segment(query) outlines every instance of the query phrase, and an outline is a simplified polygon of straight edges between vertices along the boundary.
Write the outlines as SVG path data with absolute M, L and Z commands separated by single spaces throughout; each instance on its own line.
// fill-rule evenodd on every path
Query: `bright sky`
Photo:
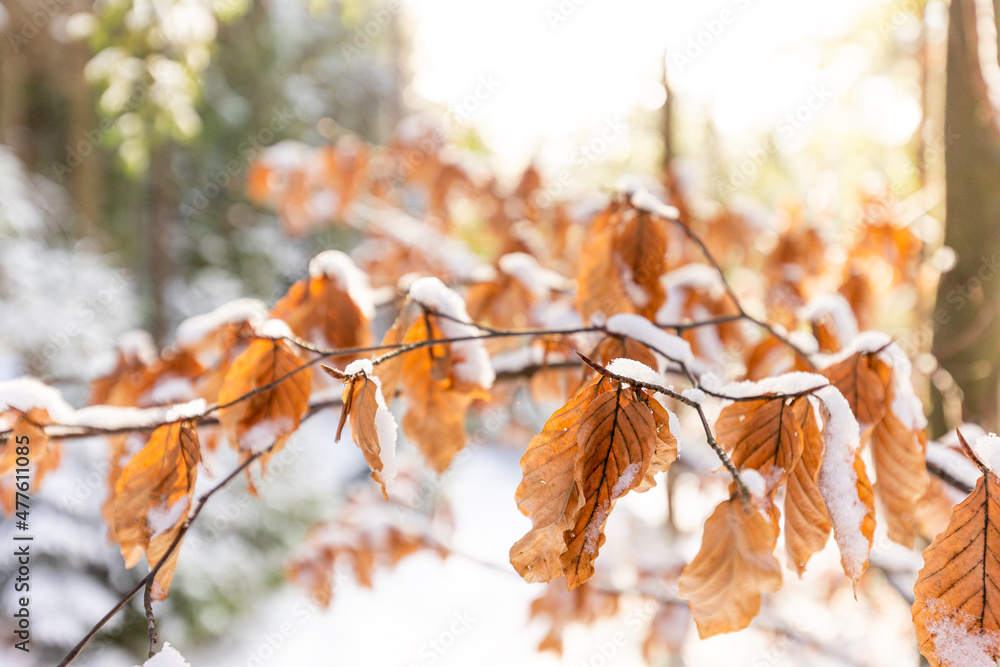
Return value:
M 581 141 L 596 135 L 610 122 L 625 120 L 636 106 L 656 109 L 664 98 L 659 76 L 665 46 L 681 51 L 669 57 L 671 84 L 691 122 L 709 110 L 722 138 L 752 131 L 774 131 L 787 114 L 808 101 L 817 86 L 825 85 L 835 99 L 870 66 L 870 53 L 861 48 L 846 50 L 832 62 L 821 63 L 817 43 L 849 32 L 871 1 L 805 2 L 798 0 L 710 0 L 703 2 L 668 0 L 510 0 L 502 2 L 469 2 L 465 0 L 411 0 L 408 6 L 415 36 L 412 66 L 416 76 L 407 100 L 424 99 L 467 115 L 506 168 L 517 168 L 536 154 L 549 166 L 567 165 Z M 913 97 L 878 85 L 867 97 L 872 129 L 895 142 L 910 135 L 919 116 Z M 892 110 L 892 124 L 876 125 Z

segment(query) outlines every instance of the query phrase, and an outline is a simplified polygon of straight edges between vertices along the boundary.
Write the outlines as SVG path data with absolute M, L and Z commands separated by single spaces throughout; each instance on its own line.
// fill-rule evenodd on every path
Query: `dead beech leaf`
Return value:
M 224 406 L 219 412 L 219 421 L 233 447 L 249 455 L 259 453 L 273 446 L 271 454 L 278 450 L 298 427 L 302 416 L 306 412 L 311 389 L 311 371 L 308 367 L 298 370 L 304 363 L 285 340 L 258 339 L 252 342 L 244 352 L 238 356 L 227 373 L 217 401 Z M 244 400 L 236 400 L 253 391 L 258 392 Z M 274 386 L 264 389 L 281 378 L 286 378 Z
M 343 284 L 347 277 L 328 275 L 311 265 L 309 278 L 302 279 L 293 284 L 284 296 L 276 302 L 269 317 L 285 321 L 296 335 L 319 346 L 339 349 L 370 346 L 372 339 L 368 318 L 365 314 L 371 304 L 358 304 L 352 299 L 347 285 Z M 342 271 L 352 276 L 363 276 L 347 256 L 335 251 L 328 251 L 317 257 L 333 254 L 341 258 Z M 341 357 L 346 361 L 350 361 L 349 357 Z
M 170 423 L 156 429 L 145 446 L 135 454 L 121 472 L 110 505 L 109 513 L 113 520 L 112 528 L 114 537 L 120 548 L 126 567 L 132 568 L 144 553 L 151 568 L 156 566 L 176 537 L 190 511 L 200 454 L 197 432 L 190 423 Z M 179 551 L 179 546 L 156 574 L 153 599 L 164 600 L 169 589 Z
M 928 489 L 930 477 L 926 467 L 926 436 L 924 431 L 913 431 L 907 428 L 892 411 L 888 409 L 872 431 L 870 443 L 876 478 L 874 490 L 886 510 L 885 516 L 889 539 L 911 548 L 918 532 L 917 512 L 921 501 Z M 892 406 L 893 390 L 891 384 L 887 392 L 887 403 Z
M 342 397 L 343 404 L 341 420 L 335 439 L 340 440 L 345 416 L 349 416 L 351 427 L 351 437 L 362 452 L 366 462 L 371 470 L 371 478 L 380 484 L 384 498 L 388 499 L 385 485 L 395 474 L 394 461 L 391 470 L 384 470 L 382 456 L 383 447 L 392 447 L 394 452 L 396 436 L 396 424 L 384 401 L 377 377 L 370 377 L 363 372 L 350 378 L 345 385 Z
M 716 438 L 730 452 L 733 464 L 738 468 L 753 468 L 767 476 L 771 469 L 781 469 L 780 483 L 784 482 L 801 458 L 803 450 L 803 438 L 802 427 L 805 412 L 809 409 L 808 398 L 800 397 L 796 399 L 765 399 L 735 402 L 723 409 L 716 423 Z
M 605 213 L 599 214 L 592 226 L 591 231 L 581 247 L 577 294 L 581 313 L 588 319 L 598 312 L 608 316 L 621 312 L 636 312 L 630 301 L 613 255 L 614 229 L 607 227 L 598 229 L 601 217 L 609 214 Z
M 885 387 L 888 380 L 888 375 L 880 375 L 886 369 L 877 369 L 875 360 L 870 354 L 859 352 L 836 364 L 820 371 L 846 398 L 862 429 L 870 428 L 880 421 L 886 409 Z
M 5 448 L 0 456 L 0 478 L 9 476 L 13 479 L 17 473 L 18 446 L 26 446 L 30 449 L 28 456 L 32 490 L 37 490 L 46 474 L 58 466 L 61 456 L 60 445 L 55 441 L 51 441 L 43 427 L 52 422 L 46 410 L 41 408 L 33 408 L 27 412 L 9 411 L 16 415 Z
M 617 257 L 624 267 L 624 280 L 633 302 L 642 314 L 652 319 L 666 296 L 660 278 L 667 270 L 667 228 L 668 222 L 643 210 L 637 210 L 631 216 L 626 212 L 626 222 L 614 242 L 613 248 Z
M 782 581 L 779 563 L 772 552 L 777 537 L 771 520 L 752 505 L 744 502 L 737 496 L 721 503 L 705 523 L 701 549 L 693 561 L 684 568 L 679 583 L 680 597 L 687 599 L 701 639 L 718 634 L 740 630 L 747 627 L 760 610 L 762 592 L 773 592 L 779 589 Z
M 801 458 L 788 477 L 784 500 L 785 520 L 785 543 L 789 565 L 794 567 L 801 577 L 811 556 L 822 548 L 829 537 L 831 526 L 828 513 L 819 486 L 819 475 L 824 453 L 824 445 L 814 411 L 809 407 L 804 412 L 802 425 L 803 449 Z
M 573 590 L 593 575 L 593 563 L 604 540 L 604 526 L 616 500 L 642 483 L 657 445 L 656 429 L 652 412 L 648 405 L 637 397 L 637 392 L 626 385 L 618 384 L 617 388 L 599 395 L 584 410 L 578 433 L 578 444 L 581 449 L 574 468 L 574 477 L 582 502 L 571 527 L 563 534 L 566 547 L 560 558 L 568 589 Z
M 523 475 L 515 496 L 520 511 L 532 519 L 533 528 L 510 549 L 510 562 L 518 573 L 528 582 L 550 581 L 563 575 L 559 556 L 565 548 L 564 532 L 572 527 L 574 517 L 581 503 L 574 476 L 575 463 L 579 456 L 578 432 L 585 410 L 600 392 L 610 389 L 610 382 L 598 380 L 586 387 L 548 419 L 542 431 L 532 438 L 520 463 Z
M 403 418 L 403 427 L 408 437 L 415 443 L 430 466 L 438 473 L 445 472 L 453 458 L 466 444 L 465 420 L 468 409 L 475 400 L 490 400 L 490 392 L 477 384 L 462 380 L 455 374 L 453 366 L 461 360 L 456 358 L 454 348 L 445 343 L 417 349 L 400 356 L 399 376 L 408 410 Z M 402 341 L 404 344 L 446 338 L 436 324 L 436 317 L 431 315 L 414 321 Z M 431 328 L 429 332 L 426 324 L 429 320 Z
M 1000 533 L 997 525 L 1000 520 L 1000 482 L 994 473 L 983 468 L 983 474 L 971 494 L 954 509 L 947 528 L 923 552 L 924 563 L 914 588 L 913 618 L 920 650 L 932 667 L 962 667 L 991 664 L 1000 656 Z
M 647 491 L 655 486 L 655 474 L 667 471 L 678 455 L 678 444 L 676 436 L 670 431 L 670 422 L 677 419 L 655 399 L 649 398 L 647 403 L 652 412 L 656 431 L 656 447 L 654 451 L 648 468 L 642 482 L 634 490 L 640 493 Z

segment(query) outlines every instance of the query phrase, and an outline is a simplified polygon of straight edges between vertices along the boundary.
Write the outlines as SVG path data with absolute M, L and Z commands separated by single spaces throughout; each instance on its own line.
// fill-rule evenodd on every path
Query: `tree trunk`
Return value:
M 989 430 L 996 430 L 998 422 L 998 386 L 1000 382 L 1000 124 L 997 111 L 988 99 L 989 82 L 993 72 L 983 70 L 1000 66 L 997 62 L 979 62 L 979 35 L 991 32 L 976 29 L 976 0 L 952 0 L 950 11 L 945 114 L 946 222 L 945 244 L 956 251 L 957 262 L 954 268 L 943 276 L 938 290 L 933 351 L 943 369 L 950 373 L 964 394 L 962 409 L 963 419 L 978 423 Z M 946 427 L 942 405 L 939 399 L 932 415 L 932 425 L 938 434 Z M 1000 0 L 993 0 L 995 19 L 1000 13 Z

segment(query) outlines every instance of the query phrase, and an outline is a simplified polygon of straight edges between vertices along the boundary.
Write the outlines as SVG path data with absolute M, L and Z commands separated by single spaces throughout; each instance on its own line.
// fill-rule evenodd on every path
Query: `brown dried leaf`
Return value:
M 782 583 L 780 566 L 772 551 L 777 536 L 770 519 L 751 505 L 744 503 L 737 497 L 720 504 L 705 524 L 701 550 L 692 562 L 684 568 L 679 584 L 680 597 L 687 599 L 701 639 L 721 633 L 736 631 L 746 628 L 760 610 L 762 592 L 772 592 L 779 589 Z
M 288 291 L 273 307 L 270 317 L 285 321 L 296 335 L 320 347 L 339 348 L 365 347 L 371 344 L 372 338 L 368 320 L 336 278 L 324 275 L 318 277 L 302 279 L 293 284 Z M 353 358 L 341 357 L 342 361 L 349 361 Z
M 181 528 L 191 506 L 200 454 L 197 432 L 189 423 L 172 423 L 156 428 L 149 441 L 125 466 L 117 483 L 110 511 L 113 521 L 112 530 L 127 567 L 132 568 L 144 553 L 151 568 L 159 562 Z M 153 598 L 160 601 L 165 598 L 171 582 L 179 550 L 179 546 L 156 575 Z
M 1000 519 L 1000 482 L 992 472 L 984 471 L 973 492 L 955 508 L 948 526 L 923 553 L 924 563 L 914 588 L 913 618 L 920 650 L 932 667 L 963 667 L 974 664 L 988 664 L 1000 657 L 1000 533 L 997 524 Z
M 307 411 L 311 387 L 311 371 L 308 367 L 298 370 L 304 363 L 285 340 L 257 339 L 234 362 L 226 376 L 217 401 L 222 405 L 227 405 L 253 391 L 262 390 L 249 397 L 219 410 L 219 420 L 233 448 L 251 455 L 273 446 L 271 454 L 278 450 L 298 427 L 302 416 Z M 279 380 L 275 386 L 262 389 Z M 269 457 L 262 457 L 262 464 Z
M 13 411 L 16 415 L 5 448 L 0 456 L 0 477 L 10 476 L 13 480 L 20 474 L 17 465 L 19 445 L 28 447 L 28 456 L 32 490 L 37 490 L 46 474 L 58 466 L 61 456 L 60 445 L 55 441 L 51 441 L 43 427 L 52 422 L 46 410 L 41 408 L 33 408 L 27 412 Z
M 715 426 L 717 439 L 732 455 L 732 461 L 737 468 L 749 467 L 758 470 L 766 477 L 773 467 L 781 470 L 779 484 L 785 481 L 800 459 L 803 451 L 803 436 L 802 427 L 805 412 L 810 408 L 806 396 L 795 399 L 765 399 L 735 402 L 723 409 Z
M 846 398 L 862 429 L 862 440 L 866 427 L 870 428 L 881 420 L 886 408 L 885 387 L 889 379 L 884 368 L 880 368 L 872 355 L 859 352 L 836 364 L 820 371 Z
M 532 519 L 533 528 L 510 549 L 510 562 L 518 573 L 528 582 L 547 581 L 563 575 L 559 557 L 565 548 L 564 532 L 572 527 L 575 515 L 581 504 L 574 476 L 575 463 L 579 456 L 578 431 L 586 409 L 599 393 L 610 388 L 608 382 L 596 381 L 585 388 L 549 418 L 541 432 L 532 438 L 520 463 L 524 477 L 518 487 L 515 498 L 521 512 Z
M 616 389 L 598 395 L 584 411 L 578 434 L 578 443 L 581 449 L 574 468 L 574 476 L 582 502 L 571 528 L 564 533 L 566 549 L 559 557 L 569 590 L 575 588 L 593 576 L 593 563 L 605 538 L 603 529 L 616 499 L 640 485 L 645 477 L 658 441 L 652 412 L 647 404 L 636 397 L 636 393 L 625 385 L 619 385 Z
M 819 475 L 824 453 L 824 444 L 814 412 L 809 406 L 804 412 L 802 425 L 803 441 L 803 450 L 801 458 L 788 478 L 785 494 L 785 542 L 789 566 L 794 566 L 801 577 L 811 556 L 824 547 L 830 533 L 831 526 L 827 509 L 819 488 Z
M 475 399 L 489 400 L 491 393 L 482 387 L 456 379 L 452 369 L 454 361 L 449 345 L 432 345 L 401 355 L 400 379 L 408 409 L 403 419 L 403 427 L 408 437 L 415 443 L 430 466 L 438 473 L 444 472 L 449 466 L 455 454 L 466 445 L 465 421 L 468 409 Z M 430 334 L 423 318 L 413 323 L 402 342 L 407 343 L 444 338 L 434 321 L 434 316 L 429 316 Z
M 383 463 L 381 457 L 381 446 L 379 436 L 388 437 L 389 433 L 380 432 L 376 417 L 380 408 L 392 419 L 381 394 L 377 379 L 370 378 L 363 374 L 352 378 L 345 386 L 343 393 L 343 409 L 341 422 L 335 438 L 339 441 L 344 422 L 343 415 L 349 415 L 352 439 L 362 452 L 367 463 L 372 471 L 371 478 L 381 485 L 383 496 L 388 500 L 383 472 Z M 392 436 L 395 436 L 395 421 L 391 420 Z

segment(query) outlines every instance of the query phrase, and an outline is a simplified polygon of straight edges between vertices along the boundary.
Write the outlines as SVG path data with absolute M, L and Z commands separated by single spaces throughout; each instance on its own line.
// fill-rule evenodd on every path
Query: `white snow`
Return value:
M 695 403 L 701 404 L 705 399 L 706 395 L 701 389 L 693 388 L 687 388 L 680 393 L 685 398 Z
M 796 371 L 755 381 L 751 380 L 722 384 L 715 375 L 706 375 L 701 378 L 702 385 L 712 392 L 735 398 L 747 398 L 769 394 L 792 395 L 827 386 L 830 382 L 823 376 L 818 374 Z
M 817 339 L 810 332 L 799 330 L 787 333 L 787 340 L 802 350 L 805 354 L 812 355 L 819 352 L 819 345 Z
M 876 331 L 867 331 L 859 334 L 838 353 L 824 356 L 818 360 L 821 366 L 826 367 L 836 364 L 859 352 L 874 352 L 879 350 L 877 357 L 892 368 L 892 380 L 893 400 L 890 409 L 909 430 L 920 430 L 925 428 L 927 423 L 922 404 L 916 395 L 911 382 L 912 364 L 903 351 L 887 334 Z
M 265 338 L 278 339 L 292 338 L 294 335 L 291 329 L 283 320 L 277 319 L 268 319 L 260 325 L 257 330 L 257 334 Z
M 45 409 L 54 424 L 68 427 L 106 429 L 144 428 L 165 422 L 197 416 L 207 407 L 205 400 L 200 399 L 183 404 L 163 407 L 142 408 L 99 405 L 86 407 L 76 410 L 64 400 L 58 390 L 48 386 L 33 378 L 21 378 L 0 383 L 0 413 L 7 406 L 23 411 L 39 408 Z M 60 429 L 52 429 L 53 434 L 58 433 Z
M 911 381 L 912 369 L 912 364 L 903 351 L 893 341 L 878 356 L 892 367 L 893 399 L 890 409 L 899 418 L 901 422 L 911 430 L 920 430 L 926 428 L 927 422 L 923 409 L 922 403 L 916 395 Z
M 522 252 L 515 252 L 502 255 L 498 261 L 499 270 L 516 280 L 537 296 L 546 296 L 550 290 L 564 290 L 569 288 L 571 282 L 561 275 L 540 265 L 534 256 Z
M 301 142 L 292 140 L 284 140 L 267 147 L 258 158 L 269 167 L 276 170 L 287 171 L 298 170 L 303 164 L 309 164 L 312 148 Z
M 661 376 L 654 370 L 642 363 L 631 359 L 623 358 L 616 358 L 610 362 L 606 368 L 611 373 L 629 380 L 648 384 L 657 385 L 661 385 Z
M 630 196 L 637 192 L 648 190 L 642 179 L 637 174 L 627 173 L 619 177 L 615 184 L 615 190 L 623 194 Z
M 277 438 L 290 432 L 293 427 L 293 422 L 290 418 L 282 417 L 283 418 L 262 420 L 243 433 L 240 439 L 239 447 L 255 454 L 265 450 L 273 444 Z
M 641 467 L 641 462 L 635 462 L 628 465 L 622 472 L 611 492 L 611 499 L 619 498 L 634 481 L 637 474 Z
M 663 304 L 658 310 L 655 316 L 656 322 L 663 324 L 675 324 L 683 321 L 683 309 L 689 293 L 694 290 L 705 290 L 721 287 L 721 278 L 716 270 L 707 264 L 697 263 L 690 263 L 661 276 L 660 281 L 665 291 L 665 299 Z
M 194 392 L 192 383 L 189 379 L 182 377 L 168 377 L 158 380 L 149 392 L 148 397 L 149 401 L 158 404 L 175 403 L 181 401 L 189 400 Z
M 211 312 L 191 317 L 181 322 L 177 329 L 174 340 L 175 345 L 183 349 L 195 346 L 201 342 L 211 334 L 224 325 L 246 322 L 253 328 L 259 327 L 267 318 L 268 309 L 265 303 L 257 299 L 247 298 L 241 298 L 229 302 L 220 306 Z
M 929 619 L 926 625 L 928 631 L 933 634 L 933 645 L 940 663 L 944 667 L 996 667 L 996 663 L 991 657 L 992 653 L 1000 651 L 1000 635 L 989 630 L 970 632 L 970 628 L 976 627 L 972 616 L 961 611 L 957 611 L 941 600 L 935 598 L 928 601 Z
M 688 366 L 694 363 L 694 357 L 689 343 L 681 337 L 665 332 L 648 319 L 640 315 L 628 313 L 622 313 L 611 316 L 605 325 L 608 331 L 619 334 L 646 345 L 656 352 L 675 362 Z
M 155 507 L 149 510 L 146 518 L 151 540 L 162 534 L 167 532 L 174 528 L 189 509 L 189 496 L 185 495 L 179 498 L 170 506 L 163 505 Z
M 166 416 L 168 409 L 162 407 L 142 408 L 97 405 L 81 408 L 57 422 L 62 425 L 112 430 L 151 426 L 167 421 Z
M 815 323 L 825 316 L 829 316 L 841 346 L 845 345 L 857 337 L 858 333 L 858 322 L 848 301 L 840 293 L 833 293 L 819 295 L 813 298 L 797 312 L 800 319 Z
M 483 335 L 479 330 L 464 323 L 471 323 L 464 301 L 461 296 L 446 286 L 437 277 L 425 277 L 414 281 L 409 290 L 411 300 L 448 317 L 439 317 L 435 320 L 446 338 L 461 338 Z M 491 388 L 496 377 L 487 351 L 481 340 L 465 340 L 452 343 L 451 348 L 454 359 L 453 368 L 459 379 L 476 384 L 486 389 Z
M 761 474 L 756 470 L 747 468 L 739 471 L 740 477 L 750 493 L 753 497 L 763 498 L 766 492 L 766 482 Z
M 971 447 L 973 451 L 982 463 L 996 475 L 1000 469 L 1000 437 L 995 433 L 989 433 L 978 438 Z
M 343 373 L 346 375 L 355 375 L 362 372 L 369 377 L 374 374 L 374 367 L 372 361 L 369 359 L 359 359 L 352 362 L 344 369 Z
M 191 667 L 181 654 L 168 643 L 165 643 L 161 651 L 144 663 L 141 667 Z
M 309 265 L 309 276 L 314 279 L 326 277 L 334 280 L 340 289 L 347 293 L 350 298 L 366 318 L 370 320 L 375 317 L 375 309 L 374 300 L 368 275 L 359 269 L 351 258 L 343 252 L 336 250 L 327 250 L 313 257 Z
M 376 384 L 376 400 L 377 406 L 374 421 L 380 452 L 380 459 L 382 463 L 381 477 L 384 484 L 388 485 L 395 477 L 397 472 L 396 453 L 396 444 L 398 432 L 398 427 L 393 415 L 387 406 L 383 392 L 380 378 L 374 374 L 374 368 L 372 362 L 366 359 L 359 359 L 349 364 L 343 372 L 347 375 L 353 375 L 362 372 Z
M 678 209 L 661 201 L 653 194 L 647 190 L 640 190 L 631 194 L 630 199 L 630 203 L 636 208 L 655 215 L 668 219 L 676 219 L 680 216 Z
M 546 356 L 545 351 L 542 347 L 534 345 L 527 345 L 519 348 L 501 353 L 491 358 L 492 367 L 496 373 L 507 372 L 512 373 L 517 372 L 529 367 L 540 365 L 545 361 Z
M 127 360 L 137 361 L 146 366 L 150 365 L 157 360 L 158 355 L 154 339 L 150 333 L 140 329 L 132 329 L 123 333 L 117 338 L 116 345 L 118 349 Z
M 609 510 L 606 506 L 602 505 L 596 509 L 592 517 L 585 530 L 585 537 L 584 550 L 591 555 L 596 553 L 601 528 L 607 519 Z
M 63 398 L 59 391 L 46 385 L 37 379 L 26 377 L 0 382 L 0 413 L 8 407 L 27 412 L 34 408 L 40 408 L 45 409 L 52 420 L 57 423 L 62 423 L 66 420 L 72 418 L 74 410 Z
M 164 420 L 172 422 L 193 418 L 198 416 L 204 413 L 207 407 L 207 401 L 204 399 L 196 399 L 186 403 L 174 405 L 168 408 L 164 416 Z
M 846 399 L 834 386 L 819 389 L 814 395 L 822 402 L 824 455 L 819 478 L 820 491 L 829 513 L 836 541 L 840 551 L 845 572 L 856 582 L 863 573 L 872 544 L 860 529 L 867 514 L 867 508 L 858 496 L 857 489 L 858 478 L 854 466 L 856 451 L 860 444 L 860 428 Z

